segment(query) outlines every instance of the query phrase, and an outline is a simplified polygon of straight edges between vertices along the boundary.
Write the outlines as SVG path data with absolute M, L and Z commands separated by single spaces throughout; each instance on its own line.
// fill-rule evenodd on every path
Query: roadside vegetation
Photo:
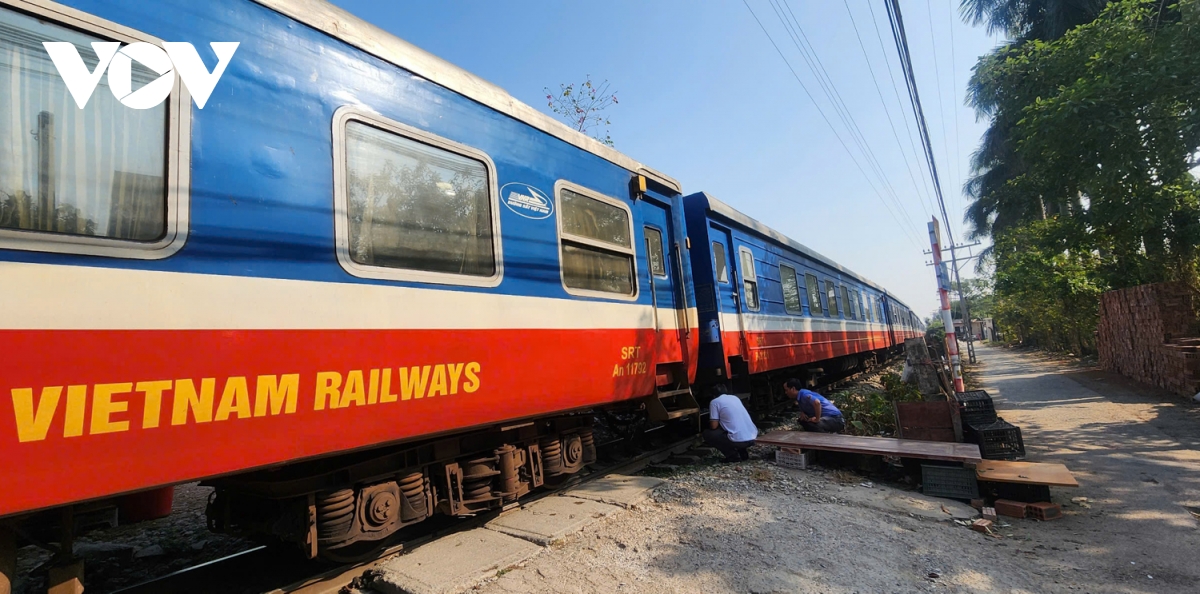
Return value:
M 972 160 L 973 174 L 964 188 L 973 200 L 966 217 L 974 237 L 989 237 L 994 244 L 980 264 L 989 275 L 992 312 L 1006 340 L 1084 355 L 1093 352 L 1099 295 L 1104 291 L 1163 281 L 1183 281 L 1196 286 L 1200 245 L 1200 99 L 1200 0 L 1145 0 L 1057 2 L 1028 2 L 1020 0 L 963 0 L 964 18 L 1007 35 L 1013 41 L 980 58 L 969 84 L 968 101 L 991 124 Z

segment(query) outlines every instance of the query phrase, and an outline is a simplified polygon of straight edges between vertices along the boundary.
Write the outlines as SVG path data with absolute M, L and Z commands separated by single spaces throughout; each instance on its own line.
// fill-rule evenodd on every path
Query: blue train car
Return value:
M 700 329 L 698 376 L 703 379 L 757 376 L 785 371 L 798 374 L 805 367 L 840 365 L 847 369 L 879 355 L 919 332 L 910 311 L 883 288 L 707 194 L 697 193 L 683 198 L 692 245 L 691 254 Z
M 271 530 L 314 555 L 377 539 L 433 513 L 465 514 L 501 505 L 545 481 L 575 472 L 594 454 L 589 416 L 570 412 L 644 400 L 664 418 L 693 415 L 696 407 L 662 405 L 689 395 L 697 337 L 680 184 L 520 103 L 500 89 L 331 5 L 306 0 L 125 2 L 114 0 L 2 0 L 0 10 L 0 309 L 0 471 L 9 481 L 0 492 L 0 518 L 200 479 L 238 475 L 236 495 L 218 496 L 214 518 L 224 529 Z M 166 48 L 190 43 L 206 74 L 226 62 L 210 94 L 178 76 Z M 95 88 L 82 107 L 44 43 L 63 43 Z M 382 518 L 365 512 L 379 497 L 401 502 Z M 278 533 L 291 513 L 299 514 L 293 530 Z M 164 100 L 152 106 L 145 95 L 162 91 Z

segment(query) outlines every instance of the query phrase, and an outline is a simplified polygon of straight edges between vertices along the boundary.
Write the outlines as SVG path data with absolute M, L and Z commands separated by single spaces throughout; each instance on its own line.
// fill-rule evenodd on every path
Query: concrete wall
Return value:
M 1179 395 L 1189 397 L 1200 391 L 1200 328 L 1198 324 L 1196 308 L 1200 303 L 1200 297 L 1183 283 L 1159 283 L 1106 292 L 1101 296 L 1097 340 L 1101 367 L 1139 381 L 1163 388 Z

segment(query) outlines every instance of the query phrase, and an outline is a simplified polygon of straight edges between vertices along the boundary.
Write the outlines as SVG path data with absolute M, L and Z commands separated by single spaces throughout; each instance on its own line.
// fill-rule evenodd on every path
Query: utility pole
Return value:
M 947 355 L 950 359 L 953 379 L 954 391 L 960 393 L 965 391 L 962 377 L 961 362 L 952 317 L 949 298 L 950 286 L 949 277 L 941 254 L 942 250 L 939 224 L 937 218 L 933 217 L 928 225 L 935 270 L 937 274 L 939 296 L 943 321 L 946 331 L 946 343 Z M 951 248 L 952 260 L 954 253 Z
M 963 317 L 967 326 L 967 341 L 969 362 L 973 364 L 976 363 L 976 359 L 973 341 L 973 335 L 969 305 L 969 301 L 965 292 L 962 287 L 960 276 L 960 268 L 956 254 L 956 250 L 980 245 L 982 242 L 976 241 L 971 244 L 956 244 L 942 249 L 943 252 L 949 251 L 951 255 L 954 269 L 956 286 L 960 296 L 961 305 L 963 310 Z M 964 259 L 964 263 L 977 257 L 977 255 L 969 255 Z M 928 250 L 925 254 L 931 254 Z

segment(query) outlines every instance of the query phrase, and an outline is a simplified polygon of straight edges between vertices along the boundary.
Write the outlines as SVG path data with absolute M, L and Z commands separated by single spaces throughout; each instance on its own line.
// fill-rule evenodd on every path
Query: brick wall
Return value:
M 1159 283 L 1106 292 L 1101 296 L 1097 340 L 1101 367 L 1133 379 L 1165 389 L 1179 395 L 1189 397 L 1200 391 L 1200 327 L 1197 320 L 1196 308 L 1200 303 L 1200 297 L 1182 283 Z

